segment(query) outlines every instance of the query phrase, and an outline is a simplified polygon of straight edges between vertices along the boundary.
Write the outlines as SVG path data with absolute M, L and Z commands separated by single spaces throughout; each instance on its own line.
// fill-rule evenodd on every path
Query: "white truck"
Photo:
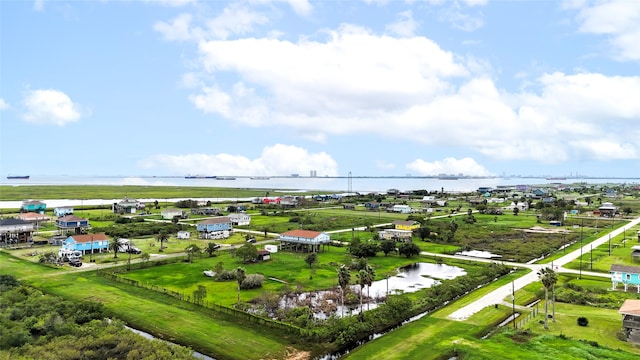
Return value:
M 140 254 L 142 251 L 138 248 L 134 246 L 132 242 L 128 239 L 124 238 L 117 239 L 119 247 L 118 252 L 125 253 Z

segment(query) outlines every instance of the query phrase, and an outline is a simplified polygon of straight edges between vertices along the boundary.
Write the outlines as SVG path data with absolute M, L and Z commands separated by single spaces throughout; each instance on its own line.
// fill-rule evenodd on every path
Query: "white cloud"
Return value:
M 171 41 L 201 41 L 209 39 L 226 39 L 233 36 L 251 33 L 255 30 L 255 25 L 263 25 L 269 22 L 268 17 L 251 9 L 244 4 L 233 3 L 223 9 L 221 13 L 215 17 L 206 21 L 204 27 L 196 25 L 196 21 L 191 14 L 180 14 L 169 22 L 158 21 L 154 24 L 153 29 L 162 34 L 165 39 Z
M 402 12 L 397 15 L 397 21 L 386 26 L 387 32 L 403 37 L 409 37 L 414 36 L 417 29 L 419 25 L 417 21 L 414 20 L 411 9 L 406 11 Z
M 640 61 L 640 1 L 598 1 L 596 2 L 584 2 L 577 4 L 573 3 L 566 6 L 569 8 L 578 8 L 577 20 L 580 24 L 579 28 L 579 32 L 595 34 L 606 36 L 614 52 L 613 56 L 622 61 Z
M 81 118 L 82 113 L 78 104 L 73 103 L 68 95 L 58 90 L 50 89 L 39 89 L 28 92 L 23 102 L 25 109 L 23 117 L 27 122 L 42 124 L 51 124 L 61 126 L 77 121 Z
M 3 110 L 9 109 L 10 107 L 10 105 L 2 98 L 0 98 L 0 111 Z
M 180 7 L 197 3 L 197 0 L 142 0 L 145 2 L 153 4 L 157 4 L 170 7 Z
M 418 159 L 406 165 L 406 168 L 419 174 L 425 176 L 435 176 L 443 174 L 447 174 L 454 175 L 463 174 L 467 176 L 489 176 L 493 175 L 481 165 L 471 158 L 467 158 L 457 159 L 449 157 L 441 160 L 430 162 L 420 159 Z
M 304 174 L 316 169 L 318 174 L 333 176 L 338 174 L 337 164 L 330 155 L 324 152 L 316 153 L 310 153 L 305 149 L 293 146 L 277 144 L 264 148 L 260 157 L 253 160 L 240 155 L 223 154 L 198 154 L 176 155 L 157 155 L 141 162 L 140 165 L 145 168 L 164 168 L 175 173 L 182 174 L 194 173 L 199 174 L 212 174 L 246 176 L 255 175 L 286 175 L 294 173 Z
M 192 15 L 188 14 L 180 14 L 169 23 L 160 21 L 155 23 L 153 27 L 154 30 L 161 33 L 167 41 L 184 41 L 201 39 L 204 35 L 203 29 L 191 27 L 192 19 Z
M 476 30 L 484 26 L 484 21 L 480 14 L 472 14 L 467 11 L 463 11 L 457 8 L 450 8 L 441 12 L 441 18 L 445 21 L 449 22 L 453 28 L 467 32 L 471 32 Z
M 254 31 L 254 26 L 266 24 L 269 20 L 266 16 L 251 9 L 244 5 L 236 4 L 231 4 L 223 10 L 221 14 L 215 18 L 207 21 L 207 26 L 208 32 L 213 38 L 220 39 L 226 39 L 232 35 L 240 35 L 250 33 Z
M 344 25 L 329 33 L 325 41 L 303 39 L 296 42 L 267 38 L 251 38 L 228 41 L 210 41 L 200 43 L 201 78 L 192 81 L 200 89 L 189 97 L 197 108 L 235 122 L 255 127 L 279 127 L 310 140 L 321 142 L 332 136 L 372 134 L 384 139 L 405 140 L 432 146 L 462 147 L 498 159 L 515 159 L 554 163 L 576 158 L 592 159 L 599 155 L 585 148 L 585 143 L 616 139 L 620 144 L 618 152 L 609 147 L 606 157 L 612 158 L 640 157 L 637 122 L 640 116 L 640 77 L 609 76 L 593 73 L 566 74 L 562 73 L 545 74 L 536 79 L 526 77 L 527 87 L 519 93 L 509 93 L 498 89 L 489 75 L 493 70 L 481 59 L 463 57 L 444 50 L 426 37 L 397 38 L 385 35 L 376 35 L 365 29 L 349 25 Z M 238 80 L 230 85 L 212 81 L 222 74 L 231 74 Z

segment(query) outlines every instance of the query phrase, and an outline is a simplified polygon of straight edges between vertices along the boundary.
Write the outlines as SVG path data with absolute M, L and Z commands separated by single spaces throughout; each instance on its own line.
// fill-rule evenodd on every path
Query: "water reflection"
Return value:
M 459 276 L 466 275 L 465 270 L 461 268 L 444 264 L 437 264 L 420 262 L 403 267 L 399 269 L 397 274 L 386 279 L 374 282 L 369 290 L 369 294 L 373 297 L 384 297 L 387 293 L 391 294 L 401 292 L 413 292 L 439 284 L 439 280 L 448 279 L 453 279 Z

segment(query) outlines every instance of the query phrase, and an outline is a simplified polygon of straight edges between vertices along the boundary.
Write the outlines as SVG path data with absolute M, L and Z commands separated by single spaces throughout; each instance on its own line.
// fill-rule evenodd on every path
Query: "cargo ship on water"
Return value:
M 188 175 L 184 177 L 186 178 L 184 179 L 215 179 L 218 177 L 214 176 L 196 175 Z
M 13 180 L 14 179 L 24 180 L 27 180 L 31 177 L 28 175 L 9 175 L 8 174 L 7 179 Z

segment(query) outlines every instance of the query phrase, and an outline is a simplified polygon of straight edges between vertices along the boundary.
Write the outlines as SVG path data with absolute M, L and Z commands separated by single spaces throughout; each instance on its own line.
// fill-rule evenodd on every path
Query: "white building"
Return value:
M 244 213 L 230 213 L 228 217 L 230 218 L 232 225 L 238 226 L 249 225 L 251 220 L 251 216 Z

